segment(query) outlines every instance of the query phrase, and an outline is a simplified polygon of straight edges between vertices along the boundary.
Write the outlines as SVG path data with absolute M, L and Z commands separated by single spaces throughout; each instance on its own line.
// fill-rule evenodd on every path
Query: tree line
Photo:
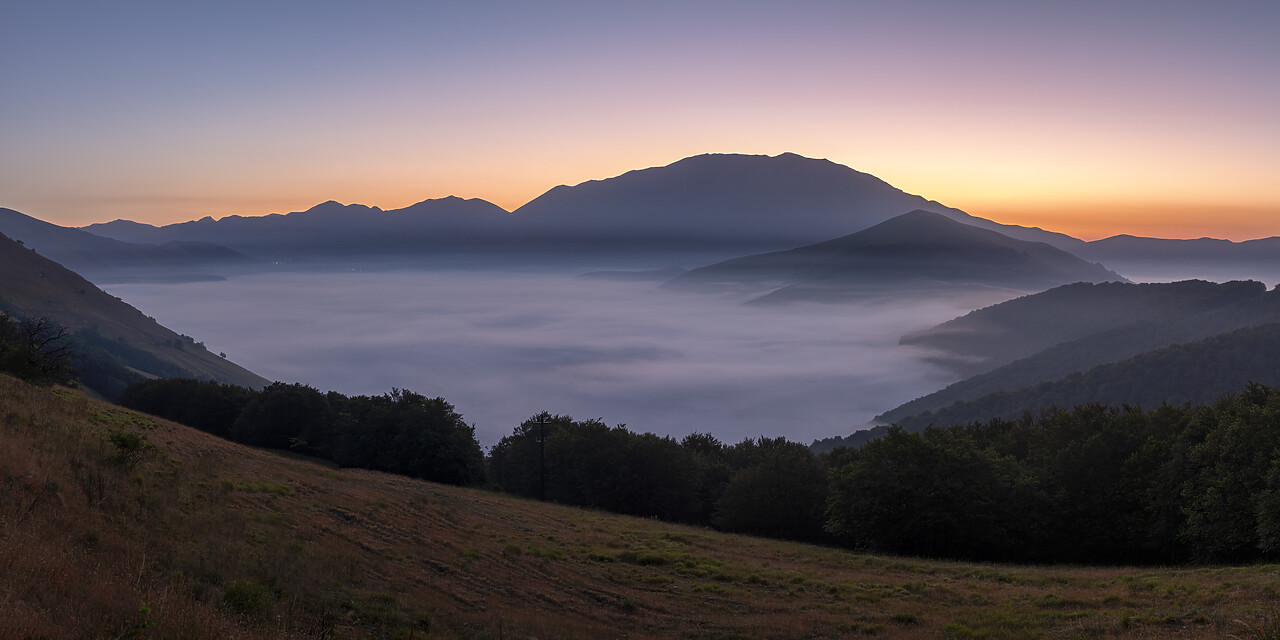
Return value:
M 827 494 L 826 472 L 820 460 L 805 445 L 780 438 L 748 439 L 730 446 L 707 434 L 695 433 L 678 440 L 649 433 L 635 433 L 622 426 L 611 427 L 598 420 L 575 421 L 570 417 L 543 413 L 524 422 L 490 450 L 489 466 L 494 484 L 505 492 L 573 505 L 678 522 L 713 526 L 721 529 L 797 540 L 820 541 L 827 539 L 822 527 Z
M 893 426 L 859 448 L 841 447 L 817 456 L 800 444 L 763 437 L 728 446 L 705 434 L 693 434 L 679 441 L 563 416 L 536 415 L 498 443 L 489 454 L 493 481 L 505 491 L 564 503 L 711 526 L 724 530 L 831 544 L 883 553 L 957 559 L 1046 563 L 1131 564 L 1248 562 L 1280 555 L 1280 391 L 1253 383 L 1243 392 L 1206 405 L 1162 406 L 1151 409 L 1095 404 L 914 433 Z
M 546 412 L 530 417 L 483 456 L 472 430 L 445 400 L 399 390 L 380 396 L 346 396 L 278 382 L 261 391 L 192 380 L 154 380 L 130 386 L 121 403 L 251 445 L 300 451 L 349 466 L 383 470 L 441 482 L 486 486 L 521 496 L 756 535 L 837 545 L 881 553 L 956 559 L 1050 563 L 1125 564 L 1244 562 L 1275 557 L 1280 550 L 1280 391 L 1252 383 L 1242 393 L 1205 405 L 1139 407 L 1092 404 L 915 433 L 894 427 L 858 448 L 842 447 L 820 454 L 784 438 L 756 438 L 729 445 L 697 432 L 679 439 Z
M 307 385 L 276 382 L 259 391 L 210 381 L 173 378 L 148 380 L 130 385 L 119 398 L 120 405 L 178 422 L 247 445 L 278 449 L 286 449 L 328 460 L 343 466 L 385 471 L 447 484 L 478 485 L 484 482 L 484 457 L 471 425 L 467 424 L 448 401 L 398 389 L 379 396 L 348 396 L 332 391 L 325 393 Z
M 1032 416 L 915 433 L 896 429 L 856 450 L 837 450 L 830 455 L 831 485 L 827 529 L 846 544 L 897 553 L 983 559 L 1043 562 L 1122 563 L 1242 562 L 1274 557 L 1280 549 L 1280 393 L 1269 387 L 1251 383 L 1244 392 L 1204 406 L 1162 406 L 1146 411 L 1130 406 L 1082 405 L 1070 411 L 1051 409 Z

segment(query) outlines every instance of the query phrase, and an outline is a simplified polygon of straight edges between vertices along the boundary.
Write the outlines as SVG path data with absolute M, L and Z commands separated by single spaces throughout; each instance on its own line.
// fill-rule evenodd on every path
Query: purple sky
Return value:
M 708 151 L 821 156 L 883 178 L 899 187 L 998 221 L 1042 226 L 1090 238 L 1119 233 L 1246 238 L 1280 234 L 1274 221 L 1280 210 L 1280 37 L 1280 4 L 1264 2 L 892 2 L 556 2 L 532 3 L 312 2 L 13 2 L 0 13 L 0 204 L 60 224 L 77 225 L 123 217 L 153 223 L 301 210 L 328 199 L 394 208 L 445 194 L 485 198 L 511 210 L 553 186 L 606 177 Z

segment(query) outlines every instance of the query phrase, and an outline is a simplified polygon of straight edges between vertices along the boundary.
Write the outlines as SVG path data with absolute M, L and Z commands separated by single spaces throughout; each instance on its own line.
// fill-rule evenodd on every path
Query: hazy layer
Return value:
M 973 308 L 962 301 L 911 302 L 900 305 L 796 305 L 777 307 L 739 304 L 740 299 L 658 290 L 653 282 L 630 282 L 576 278 L 585 269 L 563 268 L 526 272 L 426 269 L 371 272 L 284 272 L 189 284 L 119 284 L 107 289 L 166 325 L 187 333 L 261 376 L 354 394 L 380 394 L 396 386 L 447 399 L 476 427 L 481 443 L 491 445 L 525 418 L 542 410 L 627 424 L 630 429 L 682 436 L 693 431 L 710 432 L 728 442 L 761 435 L 782 435 L 802 441 L 850 432 L 874 415 L 952 382 L 896 344 L 900 334 L 949 319 Z

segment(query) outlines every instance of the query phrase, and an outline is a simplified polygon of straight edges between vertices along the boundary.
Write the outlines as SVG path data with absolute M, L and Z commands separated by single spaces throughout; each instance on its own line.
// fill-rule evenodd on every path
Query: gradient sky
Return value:
M 877 175 L 898 187 L 1001 222 L 1040 226 L 1091 239 L 1116 234 L 1245 239 L 1280 234 L 1280 2 L 716 2 L 291 2 L 5 2 L 0 11 L 0 204 L 66 226 L 126 218 L 152 223 L 301 210 L 328 199 L 394 208 L 445 195 L 480 197 L 512 210 L 557 184 L 576 184 L 707 152 L 774 154 L 788 151 L 828 159 Z

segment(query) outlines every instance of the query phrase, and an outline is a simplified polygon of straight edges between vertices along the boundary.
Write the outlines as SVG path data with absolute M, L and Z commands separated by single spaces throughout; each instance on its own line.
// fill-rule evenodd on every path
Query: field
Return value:
M 0 375 L 0 638 L 852 638 L 1145 638 L 1160 637 L 1279 638 L 1280 567 L 1101 568 L 1004 566 L 896 558 L 745 537 L 522 500 L 490 492 L 431 484 L 380 473 L 340 469 L 285 454 L 245 448 L 181 426 L 104 404 L 69 389 L 36 388 Z

